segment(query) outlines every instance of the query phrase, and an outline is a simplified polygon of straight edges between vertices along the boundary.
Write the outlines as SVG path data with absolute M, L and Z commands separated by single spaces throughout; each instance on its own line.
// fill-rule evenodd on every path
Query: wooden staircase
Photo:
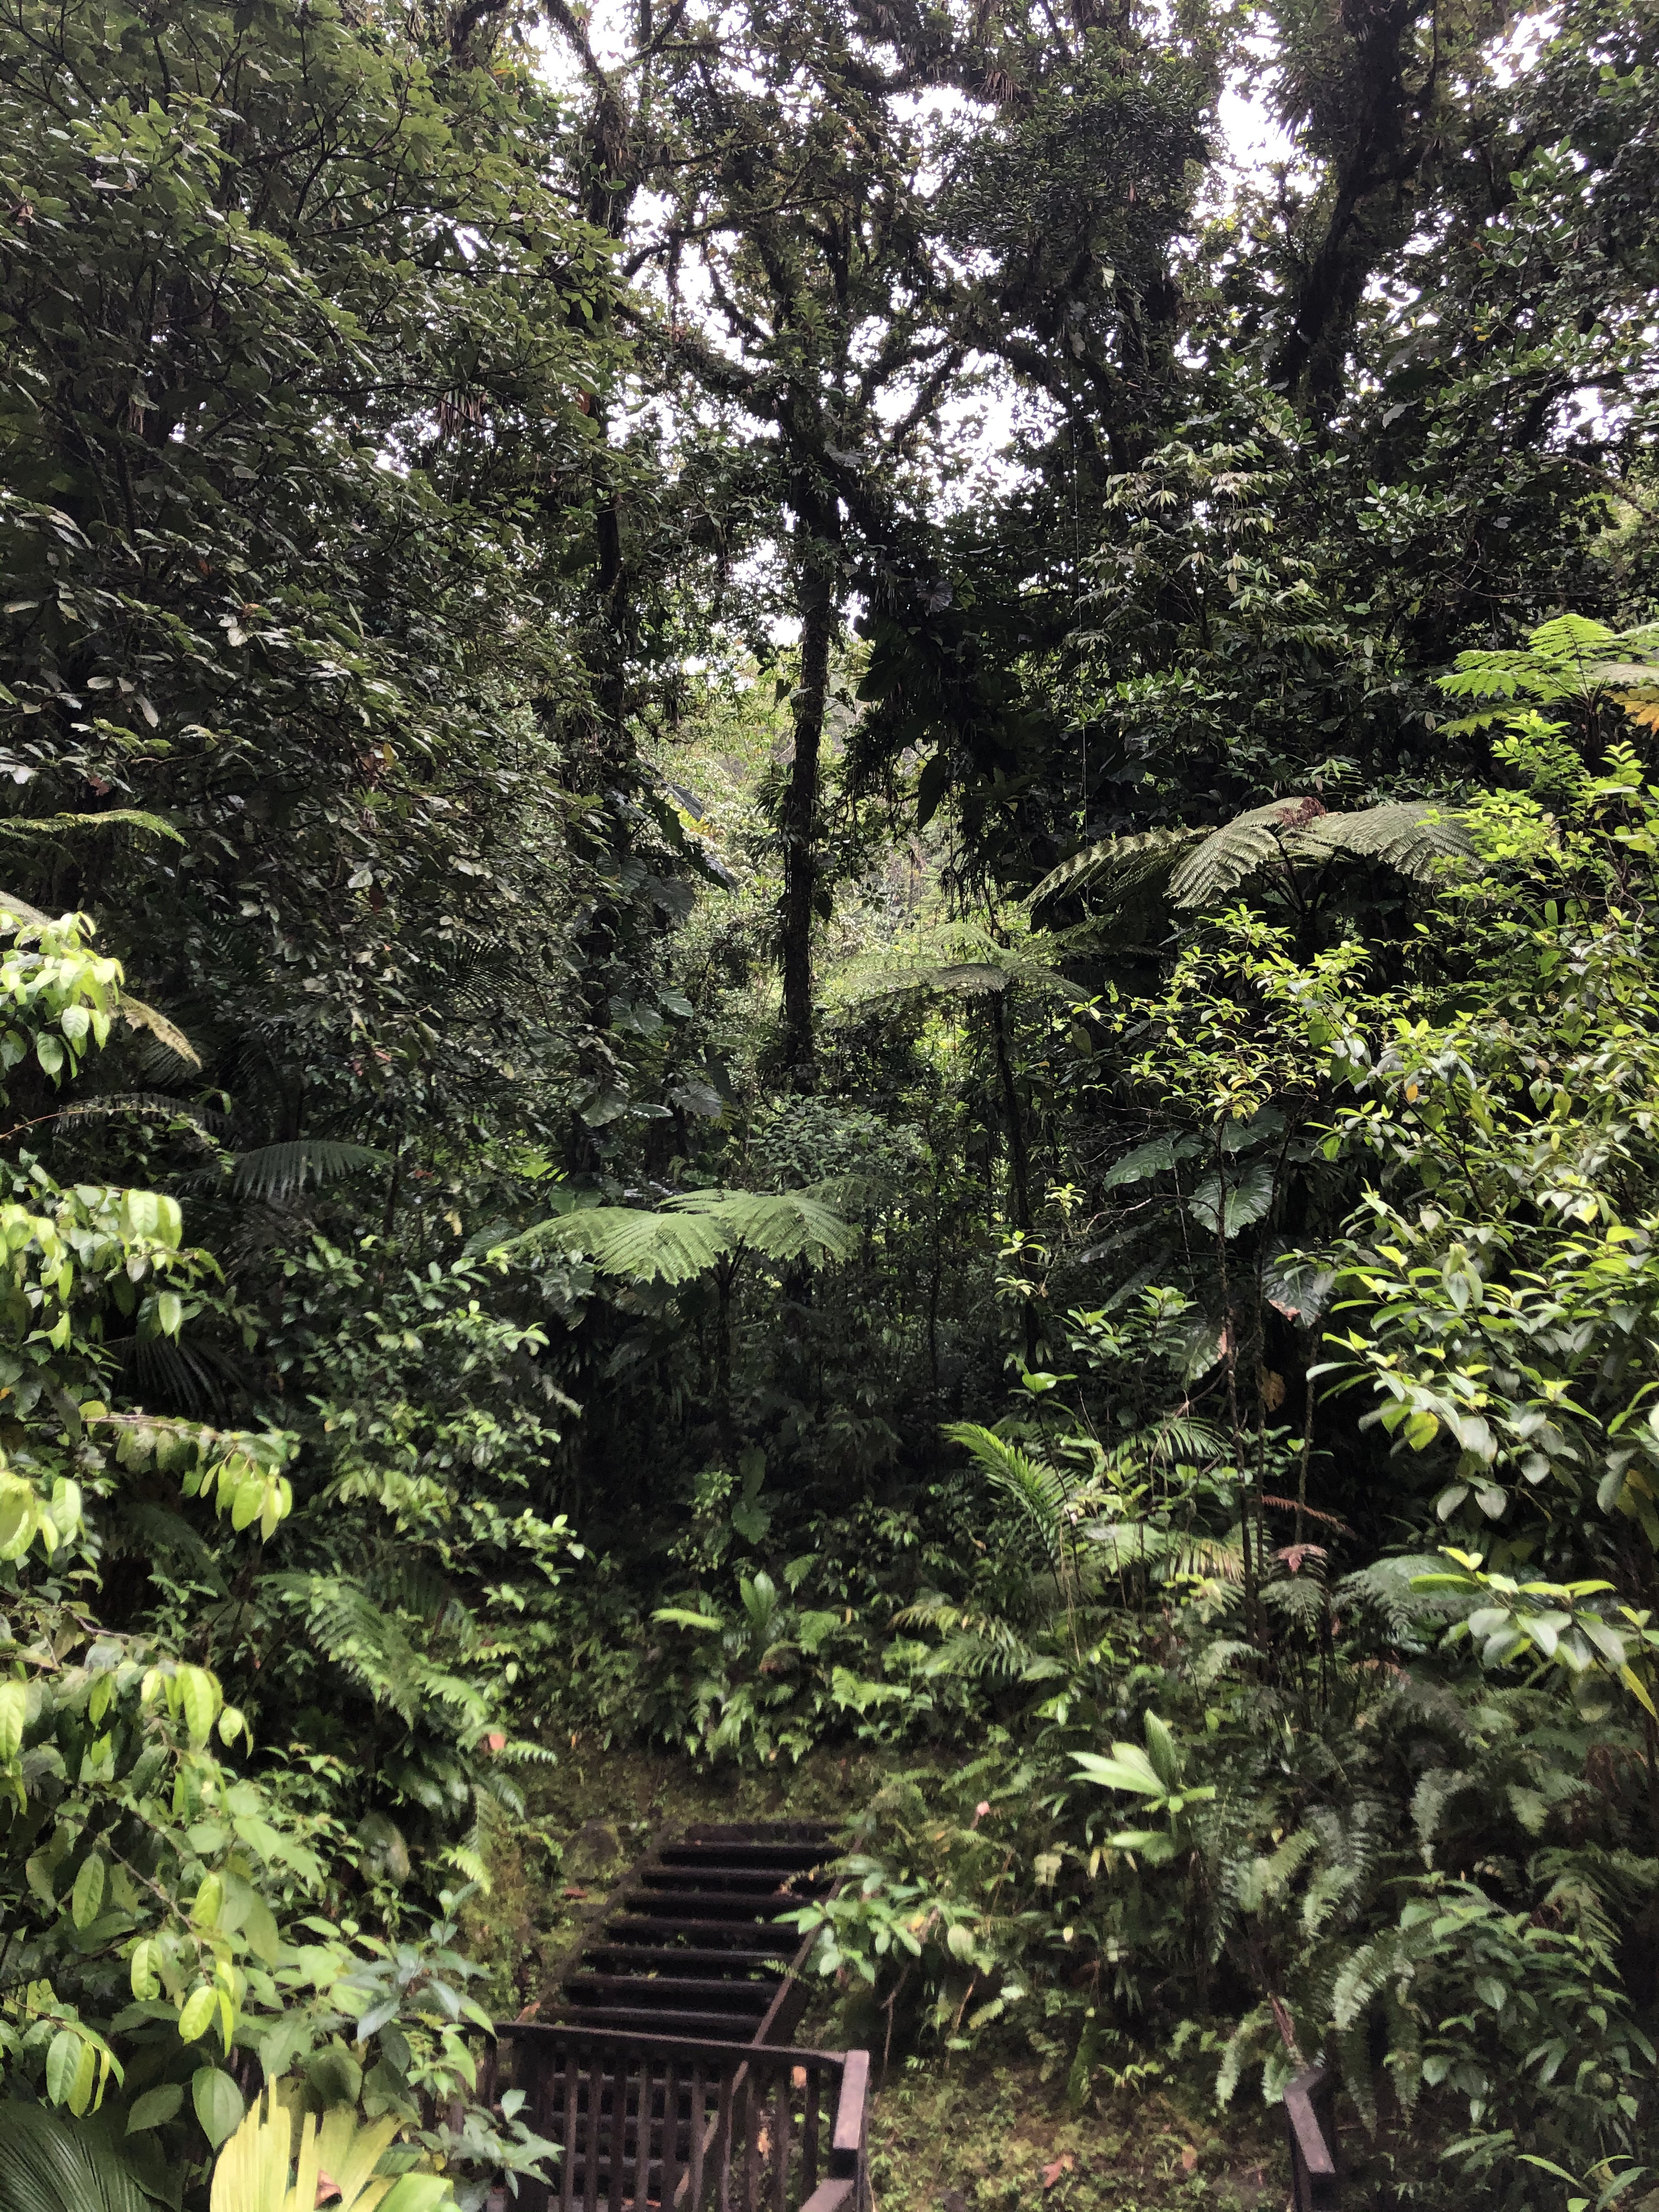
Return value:
M 787 2041 L 804 2008 L 805 1942 L 778 1919 L 829 1887 L 821 1869 L 833 1846 L 822 1824 L 789 1821 L 696 1826 L 630 1868 L 566 1967 L 547 2020 L 498 2024 L 489 2098 L 512 2086 L 526 2093 L 520 2118 L 561 2148 L 552 2186 L 520 2186 L 526 2212 L 866 2212 L 866 2054 L 793 2048 Z

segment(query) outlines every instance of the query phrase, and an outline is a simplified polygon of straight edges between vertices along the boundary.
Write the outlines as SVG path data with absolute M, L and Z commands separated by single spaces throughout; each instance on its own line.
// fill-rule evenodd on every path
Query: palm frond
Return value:
M 77 2119 L 40 2105 L 9 2100 L 0 2105 L 0 2212 L 155 2212 L 154 2199 L 111 2142 L 104 2122 L 89 2115 Z
M 967 1450 L 993 1489 L 1011 1501 L 1037 1535 L 1055 1572 L 1061 1567 L 1063 1539 L 1062 1516 L 1072 1487 L 1066 1478 L 979 1424 L 959 1422 L 945 1425 L 945 1436 Z

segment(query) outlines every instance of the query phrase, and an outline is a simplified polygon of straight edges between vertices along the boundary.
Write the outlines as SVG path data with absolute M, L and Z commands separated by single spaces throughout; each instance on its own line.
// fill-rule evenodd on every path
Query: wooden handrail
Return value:
M 865 2051 L 849 2052 L 781 2045 L 759 2045 L 746 2039 L 701 2038 L 689 2039 L 534 2021 L 495 2022 L 493 2033 L 496 2039 L 516 2038 L 633 2052 L 644 2051 L 658 2056 L 700 2058 L 729 2055 L 738 2060 L 758 2060 L 767 2065 L 807 2065 L 844 2072 L 853 2061 L 861 2062 L 866 2084 L 870 2056 Z
M 1329 2104 L 1335 2085 L 1329 2069 L 1319 2063 L 1297 2075 L 1284 2091 L 1283 2101 L 1290 2141 L 1292 2178 L 1292 2203 L 1296 2212 L 1336 2212 L 1339 2178 L 1334 2126 L 1328 2122 Z
M 820 2184 L 801 2208 L 801 2212 L 848 2212 L 848 2208 L 853 2208 L 857 2183 L 852 2177 L 828 2179 Z

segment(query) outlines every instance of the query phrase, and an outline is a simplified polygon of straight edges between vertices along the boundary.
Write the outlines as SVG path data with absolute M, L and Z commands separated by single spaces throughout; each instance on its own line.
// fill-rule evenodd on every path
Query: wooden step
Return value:
M 599 1942 L 584 1947 L 575 1972 L 587 1972 L 587 1962 L 602 1959 L 696 1968 L 699 1978 L 712 1978 L 721 1969 L 735 1973 L 756 1972 L 777 1964 L 779 1951 L 702 1948 L 691 1946 L 653 1945 Z M 770 1978 L 775 1983 L 778 1978 L 775 1972 Z
M 611 1992 L 618 1990 L 667 1996 L 689 1996 L 708 1998 L 717 1995 L 738 2008 L 764 2009 L 781 1982 L 719 1982 L 705 1977 L 590 1972 L 583 1967 L 568 1978 L 562 1986 L 567 1990 Z

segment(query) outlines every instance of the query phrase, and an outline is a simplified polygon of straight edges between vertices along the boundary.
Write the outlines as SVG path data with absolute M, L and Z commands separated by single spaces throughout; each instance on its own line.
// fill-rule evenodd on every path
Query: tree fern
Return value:
M 1430 880 L 1443 860 L 1468 856 L 1473 850 L 1466 834 L 1452 814 L 1428 802 L 1385 804 L 1353 814 L 1326 814 L 1312 819 L 1293 834 L 1290 843 L 1296 856 L 1381 863 L 1416 881 Z
M 1248 811 L 1216 830 L 1161 830 L 1107 841 L 1064 863 L 1041 883 L 1033 896 L 1034 905 L 1065 890 L 1091 890 L 1097 914 L 1118 912 L 1133 899 L 1158 892 L 1176 909 L 1190 911 L 1216 905 L 1267 867 L 1361 863 L 1386 866 L 1413 880 L 1426 880 L 1443 860 L 1469 854 L 1472 847 L 1455 817 L 1428 801 L 1390 802 L 1352 814 L 1329 813 L 1316 798 L 1293 795 Z
M 848 1258 L 858 1245 L 859 1230 L 820 1200 L 803 1191 L 774 1194 L 717 1189 L 680 1194 L 659 1211 L 605 1206 L 580 1209 L 536 1224 L 496 1248 L 511 1254 L 551 1250 L 586 1256 L 601 1273 L 675 1285 L 702 1273 L 726 1257 L 749 1249 L 781 1263 L 805 1261 L 815 1264 Z
M 920 930 L 845 969 L 838 980 L 833 1003 L 843 1008 L 860 1008 L 876 1000 L 913 994 L 977 998 L 994 996 L 1006 990 L 1024 990 L 1066 1004 L 1078 1004 L 1088 995 L 1065 975 L 1060 965 L 1070 949 L 1068 935 L 1035 930 L 1008 940 L 964 920 Z

